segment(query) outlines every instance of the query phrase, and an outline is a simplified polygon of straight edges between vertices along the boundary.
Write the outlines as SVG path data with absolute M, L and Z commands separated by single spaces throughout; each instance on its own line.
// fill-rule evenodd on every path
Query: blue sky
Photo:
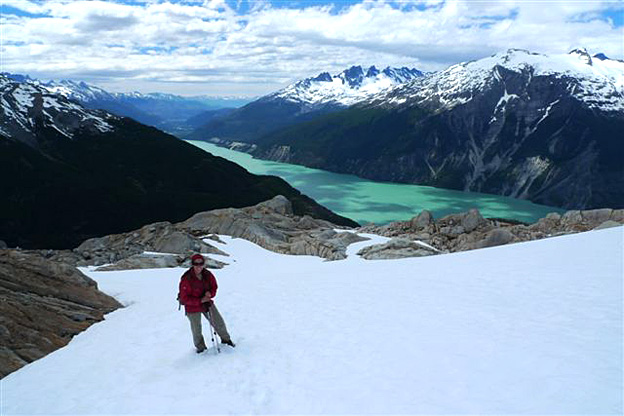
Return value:
M 614 59 L 624 59 L 624 1 L 530 1 L 422 0 L 384 1 L 236 0 L 176 1 L 172 0 L 118 1 L 48 0 L 44 1 L 0 0 L 2 43 L 1 70 L 28 74 L 41 78 L 70 78 L 94 83 L 114 91 L 162 91 L 186 95 L 197 94 L 257 96 L 276 90 L 296 80 L 326 71 L 336 73 L 352 65 L 407 66 L 427 71 L 439 70 L 458 62 L 485 57 L 510 48 L 521 48 L 548 54 L 565 53 L 574 48 L 585 47 L 591 54 L 601 52 Z

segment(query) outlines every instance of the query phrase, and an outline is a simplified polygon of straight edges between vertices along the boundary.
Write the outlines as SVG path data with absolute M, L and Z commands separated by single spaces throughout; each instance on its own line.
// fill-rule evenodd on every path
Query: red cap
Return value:
M 202 261 L 200 262 L 205 263 L 205 261 L 204 257 L 200 254 L 194 254 L 191 258 L 191 262 L 193 263 L 197 261 Z

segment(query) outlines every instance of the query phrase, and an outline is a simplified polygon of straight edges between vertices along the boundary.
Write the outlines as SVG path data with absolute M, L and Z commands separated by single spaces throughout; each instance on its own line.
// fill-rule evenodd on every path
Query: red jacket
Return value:
M 215 277 L 209 270 L 205 269 L 202 270 L 202 280 L 198 279 L 191 268 L 182 275 L 179 286 L 180 300 L 185 307 L 185 312 L 189 313 L 206 312 L 208 307 L 213 301 L 202 303 L 201 300 L 207 291 L 212 299 L 216 295 L 217 289 L 217 283 Z

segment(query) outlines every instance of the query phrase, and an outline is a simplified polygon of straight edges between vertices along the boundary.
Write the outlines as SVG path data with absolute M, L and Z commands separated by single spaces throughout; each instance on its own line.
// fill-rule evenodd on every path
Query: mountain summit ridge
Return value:
M 314 105 L 318 106 L 332 104 L 342 106 L 349 106 L 361 101 L 371 95 L 422 76 L 424 73 L 415 68 L 402 67 L 398 68 L 387 67 L 381 71 L 374 66 L 366 68 L 359 66 L 352 66 L 333 76 L 326 72 L 322 72 L 317 76 L 304 79 L 296 82 L 276 92 L 260 98 L 264 100 L 272 100 L 281 99 L 306 105 Z
M 432 73 L 424 77 L 416 79 L 370 98 L 369 103 L 387 104 L 391 106 L 412 103 L 422 104 L 426 102 L 432 102 L 432 97 L 437 97 L 439 102 L 438 109 L 450 109 L 457 105 L 464 104 L 489 85 L 495 77 L 500 79 L 499 68 L 519 73 L 525 72 L 530 74 L 529 83 L 534 76 L 550 76 L 567 82 L 572 96 L 585 103 L 588 107 L 607 112 L 624 112 L 624 62 L 609 59 L 605 56 L 597 54 L 593 59 L 585 49 L 574 49 L 567 54 L 549 55 L 536 53 L 521 49 L 509 49 L 486 58 L 455 64 L 443 71 Z
M 224 116 L 209 120 L 190 134 L 187 138 L 201 140 L 209 140 L 216 137 L 234 141 L 252 142 L 281 128 L 311 120 L 321 115 L 338 111 L 365 100 L 391 88 L 424 75 L 419 69 L 405 67 L 399 68 L 388 67 L 380 71 L 374 65 L 367 68 L 360 66 L 352 66 L 335 75 L 323 71 L 316 76 L 297 81 L 273 93 L 264 96 Z

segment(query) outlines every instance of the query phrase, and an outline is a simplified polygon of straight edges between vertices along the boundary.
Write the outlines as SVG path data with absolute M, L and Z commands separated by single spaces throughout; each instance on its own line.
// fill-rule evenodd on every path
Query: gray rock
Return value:
M 185 256 L 198 252 L 210 254 L 228 255 L 222 251 L 190 233 L 177 230 L 175 226 L 168 222 L 160 222 L 147 225 L 138 230 L 127 233 L 106 236 L 87 240 L 71 252 L 65 251 L 60 251 L 51 256 L 51 259 L 78 266 L 113 264 L 133 256 L 139 256 L 146 252 L 153 252 L 177 254 Z
M 331 229 L 326 229 L 324 230 L 320 230 L 320 232 L 310 234 L 313 236 L 323 240 L 328 240 L 333 238 L 338 234 L 335 230 Z
M 482 225 L 486 224 L 486 220 L 482 216 L 478 210 L 479 209 L 472 209 L 461 219 L 461 226 L 464 228 L 465 232 L 469 233 L 473 231 Z
M 561 221 L 569 225 L 572 224 L 578 224 L 582 222 L 583 218 L 581 214 L 581 211 L 577 210 L 570 210 L 572 211 L 567 211 L 562 217 Z
M 607 220 L 598 226 L 593 229 L 596 230 L 600 230 L 610 228 L 618 227 L 622 225 L 621 223 L 611 220 Z
M 196 235 L 210 233 L 222 234 L 247 239 L 267 249 L 280 253 L 302 255 L 315 255 L 331 260 L 340 259 L 346 257 L 346 249 L 345 240 L 336 238 L 337 234 L 334 230 L 337 226 L 326 221 L 314 219 L 308 216 L 300 218 L 292 215 L 292 208 L 289 202 L 283 197 L 276 197 L 255 206 L 238 209 L 215 210 L 197 214 L 185 221 L 176 225 L 178 230 Z
M 8 247 L 6 243 L 2 240 L 0 240 L 0 249 L 7 249 Z
M 423 210 L 419 215 L 411 219 L 410 223 L 410 227 L 414 230 L 420 230 L 427 227 L 433 223 L 433 217 L 430 211 Z
M 267 208 L 272 211 L 279 214 L 284 215 L 293 215 L 292 204 L 285 196 L 279 195 L 269 200 L 261 203 L 257 205 L 257 209 Z
M 613 210 L 613 211 L 610 218 L 612 220 L 620 223 L 624 223 L 624 209 L 616 209 L 618 210 Z
M 507 244 L 514 240 L 514 236 L 509 230 L 497 228 L 487 233 L 486 238 L 476 243 L 474 247 L 477 248 L 483 248 L 497 246 Z
M 342 241 L 342 244 L 346 247 L 353 243 L 370 240 L 369 238 L 360 236 L 358 234 L 351 232 L 340 232 L 342 233 L 338 233 L 334 240 L 338 239 L 336 240 Z
M 227 254 L 201 240 L 186 233 L 183 233 L 179 231 L 175 231 L 156 238 L 146 246 L 151 247 L 153 251 L 165 253 L 186 254 L 190 252 L 210 253 L 215 254 L 225 255 Z
M 298 227 L 296 228 L 305 229 L 312 229 L 317 227 L 317 225 L 312 217 L 311 217 L 307 215 L 303 215 L 305 216 L 301 217 L 298 223 Z
M 599 209 L 583 211 L 581 213 L 583 220 L 591 224 L 600 224 L 610 219 L 613 211 L 614 210 L 606 208 L 604 209 Z
M 417 222 L 415 217 L 405 222 L 395 222 L 381 226 L 369 225 L 358 228 L 357 231 L 381 235 L 387 237 L 393 238 L 397 237 L 425 241 L 442 252 L 453 252 L 469 250 L 514 242 L 535 240 L 548 237 L 592 230 L 601 224 L 597 219 L 607 218 L 620 224 L 624 224 L 624 209 L 612 210 L 604 209 L 600 210 L 583 211 L 573 210 L 561 215 L 557 213 L 551 213 L 533 224 L 528 225 L 514 221 L 507 221 L 503 219 L 481 219 L 475 210 L 467 213 L 451 214 L 431 223 L 424 230 L 414 226 Z
M 422 245 L 417 242 L 402 238 L 394 238 L 386 243 L 366 247 L 360 250 L 357 254 L 364 258 L 369 260 L 392 259 L 415 257 L 422 257 L 437 254 L 440 252 Z
M 160 268 L 173 267 L 178 267 L 184 260 L 184 256 L 168 255 L 161 255 L 139 254 L 121 260 L 113 264 L 98 267 L 95 271 L 104 271 L 127 270 Z
M 551 213 L 547 214 L 546 219 L 548 220 L 557 222 L 561 220 L 562 216 L 558 213 L 552 212 L 554 213 Z

